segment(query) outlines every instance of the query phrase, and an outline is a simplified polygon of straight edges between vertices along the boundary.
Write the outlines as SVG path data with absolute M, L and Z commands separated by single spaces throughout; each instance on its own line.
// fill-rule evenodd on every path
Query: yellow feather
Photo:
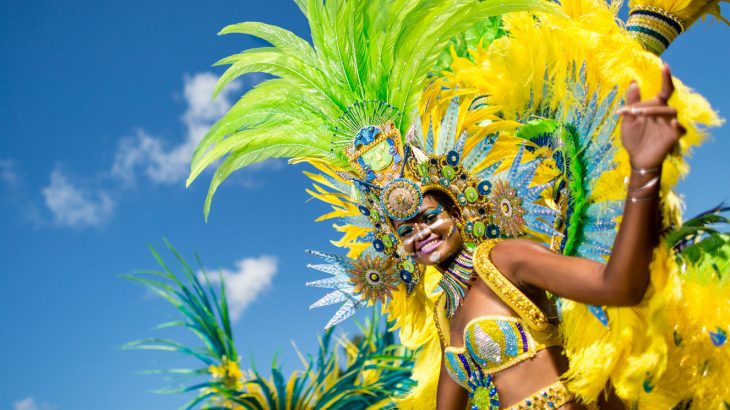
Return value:
M 497 40 L 486 49 L 472 50 L 470 59 L 455 57 L 451 72 L 433 83 L 424 94 L 421 107 L 434 115 L 443 113 L 453 96 L 488 95 L 488 103 L 492 110 L 484 111 L 485 118 L 493 119 L 498 108 L 502 115 L 492 126 L 494 130 L 511 131 L 518 127 L 511 120 L 529 113 L 524 110 L 542 103 L 554 108 L 562 104 L 587 105 L 587 101 L 576 101 L 569 86 L 574 70 L 585 64 L 586 86 L 588 95 L 596 92 L 603 98 L 615 86 L 623 94 L 631 80 L 636 80 L 643 96 L 654 96 L 661 87 L 661 60 L 643 49 L 616 21 L 615 11 L 599 0 L 566 0 L 560 5 L 570 19 L 539 15 L 539 23 L 528 13 L 514 13 L 503 18 L 504 27 L 511 34 Z M 606 308 L 610 323 L 608 328 L 599 323 L 583 304 L 563 300 L 563 322 L 561 326 L 565 339 L 565 350 L 571 362 L 571 368 L 565 376 L 569 386 L 583 402 L 594 403 L 610 381 L 624 400 L 639 400 L 643 408 L 669 408 L 687 395 L 692 386 L 699 386 L 694 399 L 715 408 L 719 400 L 710 397 L 730 397 L 725 390 L 690 374 L 687 369 L 679 368 L 670 330 L 659 325 L 669 323 L 665 311 L 680 308 L 677 288 L 686 293 L 691 287 L 685 283 L 677 284 L 679 277 L 667 250 L 657 249 L 652 269 L 652 285 L 643 303 L 633 308 Z M 681 141 L 679 155 L 668 159 L 663 169 L 662 188 L 663 226 L 675 225 L 681 219 L 682 203 L 672 189 L 688 169 L 683 157 L 706 137 L 705 127 L 718 126 L 721 122 L 706 100 L 675 79 L 676 92 L 668 103 L 679 111 L 678 118 L 688 131 Z M 418 357 L 417 369 L 424 370 L 421 386 L 402 402 L 404 408 L 432 408 L 440 357 L 438 342 L 402 324 L 407 335 L 435 350 Z M 630 171 L 628 156 L 621 149 L 615 158 L 617 168 L 601 176 L 591 199 L 597 201 L 626 198 L 625 178 Z M 488 166 L 497 159 L 513 157 L 518 145 L 504 131 L 480 168 Z M 423 315 L 399 300 L 389 305 L 391 315 L 432 326 L 432 321 L 418 322 Z M 696 366 L 702 353 L 700 344 L 692 344 L 684 360 Z M 718 379 L 707 379 L 720 386 L 719 377 L 728 377 L 729 359 L 714 365 Z M 693 319 L 698 323 L 710 323 L 701 316 L 680 310 L 681 321 Z M 464 149 L 467 153 L 478 143 L 479 138 L 469 138 Z M 479 119 L 466 116 L 459 126 L 477 124 Z M 717 303 L 730 300 L 726 289 L 721 289 Z M 699 306 L 708 306 L 701 301 L 703 289 L 699 288 L 694 295 Z M 538 177 L 549 178 L 543 174 L 556 171 L 547 166 L 539 170 Z M 682 376 L 694 381 L 680 388 L 676 386 Z M 619 126 L 613 136 L 616 145 L 620 147 Z M 696 331 L 707 345 L 709 337 L 695 327 Z M 730 318 L 724 307 L 716 312 Z M 715 315 L 716 323 L 725 324 L 720 317 Z M 428 126 L 428 118 L 422 118 L 424 128 Z M 551 92 L 543 95 L 543 88 Z

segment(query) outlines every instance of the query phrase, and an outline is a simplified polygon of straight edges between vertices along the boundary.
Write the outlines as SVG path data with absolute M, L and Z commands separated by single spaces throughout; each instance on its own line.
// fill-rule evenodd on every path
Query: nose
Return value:
M 432 232 L 430 228 L 427 224 L 423 223 L 419 223 L 415 225 L 414 226 L 415 231 L 416 229 L 415 241 L 418 242 L 423 240 L 427 238 Z

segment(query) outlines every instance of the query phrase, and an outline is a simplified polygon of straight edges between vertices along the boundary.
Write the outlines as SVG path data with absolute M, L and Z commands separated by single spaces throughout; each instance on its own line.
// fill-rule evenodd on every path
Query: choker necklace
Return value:
M 471 288 L 472 284 L 472 278 L 474 273 L 472 255 L 468 250 L 461 250 L 454 260 L 445 271 L 439 283 L 446 297 L 446 317 L 451 319 L 460 305 L 461 305 L 467 290 Z

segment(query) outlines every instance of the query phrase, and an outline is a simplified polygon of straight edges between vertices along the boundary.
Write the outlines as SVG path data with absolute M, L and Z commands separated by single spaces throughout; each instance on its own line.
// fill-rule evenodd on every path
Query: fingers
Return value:
M 669 65 L 665 63 L 662 69 L 662 86 L 661 90 L 657 96 L 661 103 L 667 104 L 666 103 L 674 92 L 674 86 L 672 77 Z
M 641 98 L 640 90 L 636 81 L 632 81 L 629 85 L 627 89 L 626 96 L 626 105 L 631 105 L 640 102 Z
M 681 156 L 682 150 L 681 151 L 681 146 L 679 142 L 679 140 L 677 140 L 672 146 L 670 151 L 670 155 L 677 157 Z
M 627 89 L 626 96 L 626 106 L 641 104 L 642 105 L 653 105 L 657 103 L 660 105 L 666 105 L 668 100 L 670 99 L 674 92 L 675 88 L 670 68 L 668 64 L 664 64 L 662 70 L 662 83 L 660 92 L 657 94 L 656 98 L 642 102 L 641 99 L 641 94 L 636 81 L 632 81 Z
M 625 106 L 618 109 L 615 113 L 617 115 L 625 115 L 627 114 L 637 116 L 676 116 L 678 111 L 674 108 L 669 106 Z
M 680 137 L 685 135 L 687 132 L 686 128 L 680 124 L 678 120 L 675 118 L 670 121 L 670 125 L 674 128 L 677 129 Z

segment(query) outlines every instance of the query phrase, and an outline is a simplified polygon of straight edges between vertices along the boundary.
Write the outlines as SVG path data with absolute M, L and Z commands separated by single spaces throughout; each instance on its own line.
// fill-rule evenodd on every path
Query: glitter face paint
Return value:
M 437 264 L 441 262 L 441 253 L 437 250 L 430 254 L 429 259 L 429 261 L 433 263 L 433 264 Z
M 452 223 L 451 228 L 447 236 L 448 237 L 452 237 L 456 232 L 456 224 L 454 223 Z

